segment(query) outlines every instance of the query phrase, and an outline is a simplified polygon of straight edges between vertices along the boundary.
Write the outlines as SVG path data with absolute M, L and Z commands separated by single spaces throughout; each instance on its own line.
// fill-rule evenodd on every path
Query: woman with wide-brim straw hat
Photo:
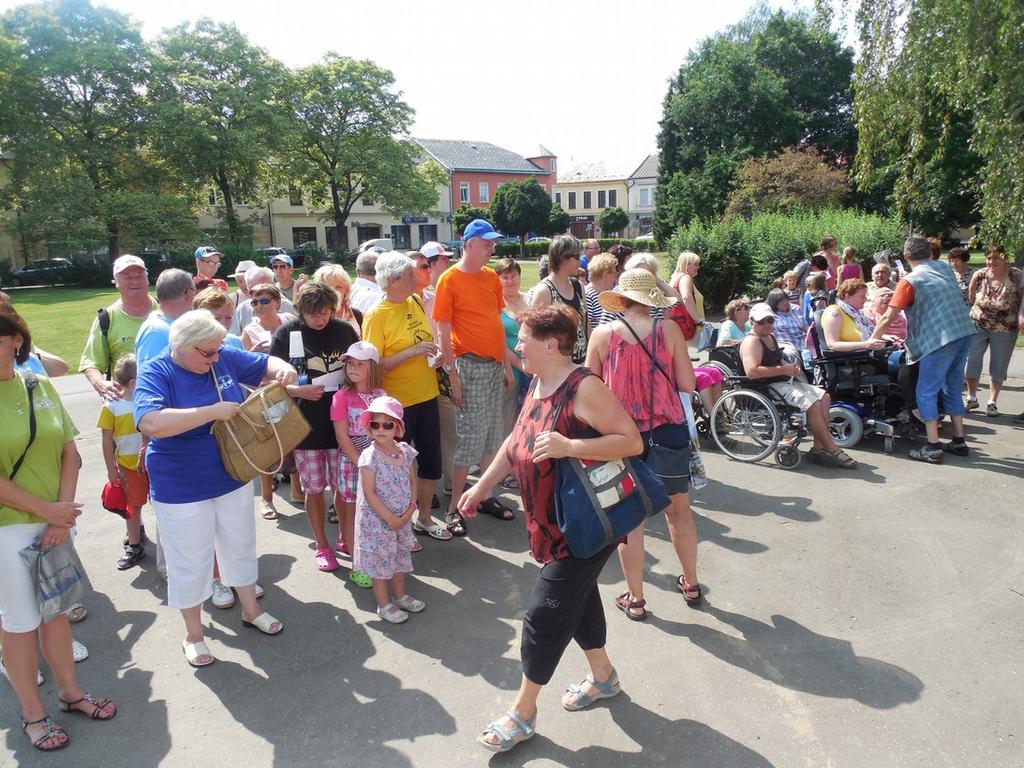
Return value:
M 651 310 L 672 306 L 678 299 L 664 296 L 655 278 L 647 269 L 631 269 L 621 274 L 617 288 L 600 293 L 599 301 L 606 310 L 621 314 L 619 318 L 594 330 L 588 346 L 587 365 L 602 378 L 636 423 L 643 439 L 645 459 L 652 441 L 662 446 L 679 450 L 682 467 L 688 467 L 689 434 L 685 421 L 679 393 L 693 393 L 695 377 L 684 335 L 674 322 L 654 318 Z M 672 502 L 666 514 L 670 535 L 683 571 L 676 584 L 687 601 L 692 604 L 700 600 L 701 592 L 697 578 L 697 533 L 688 497 L 688 477 L 663 479 Z M 619 556 L 629 589 L 616 598 L 616 605 L 629 619 L 638 621 L 647 618 L 643 590 L 644 528 L 641 524 L 619 547 Z M 652 365 L 651 354 L 656 359 L 659 370 Z

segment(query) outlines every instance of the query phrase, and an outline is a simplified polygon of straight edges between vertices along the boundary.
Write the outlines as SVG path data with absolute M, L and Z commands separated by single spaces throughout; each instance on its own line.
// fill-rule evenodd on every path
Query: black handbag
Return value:
M 689 480 L 690 473 L 689 448 L 672 448 L 658 444 L 654 439 L 654 431 L 653 426 L 649 433 L 647 454 L 643 461 L 665 484 L 670 493 L 684 492 Z M 656 359 L 658 318 L 653 318 L 651 337 L 653 350 L 648 350 L 635 331 L 624 318 L 620 318 L 642 349 L 651 358 L 650 395 L 650 415 L 653 422 L 654 408 L 654 377 L 659 370 L 674 388 L 673 380 Z

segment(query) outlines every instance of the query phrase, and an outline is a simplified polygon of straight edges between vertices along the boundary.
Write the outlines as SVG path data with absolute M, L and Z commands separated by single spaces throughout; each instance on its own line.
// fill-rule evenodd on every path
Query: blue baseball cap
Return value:
M 196 249 L 194 256 L 195 260 L 205 260 L 215 255 L 222 256 L 222 255 L 214 246 L 201 246 Z
M 284 254 L 276 254 L 271 258 L 269 263 L 272 265 L 276 263 L 283 263 L 290 267 L 294 266 L 292 257 L 288 255 Z
M 478 237 L 487 240 L 494 240 L 499 239 L 504 236 L 496 231 L 492 225 L 487 221 L 483 219 L 475 219 L 468 224 L 463 232 L 462 241 L 467 242 L 474 237 Z

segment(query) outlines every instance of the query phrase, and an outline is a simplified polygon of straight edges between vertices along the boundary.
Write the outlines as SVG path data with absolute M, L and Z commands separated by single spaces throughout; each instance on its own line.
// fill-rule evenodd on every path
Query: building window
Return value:
M 652 187 L 641 187 L 639 190 L 639 206 L 649 207 L 653 204 Z
M 592 192 L 588 190 L 583 192 L 583 208 L 588 209 L 592 208 Z
M 348 232 L 347 227 L 341 230 L 341 237 L 339 240 L 337 227 L 333 226 L 327 226 L 325 230 L 326 241 L 328 250 L 336 252 L 345 253 L 349 250 L 348 239 Z
M 555 204 L 560 205 L 561 205 L 561 193 L 559 192 L 555 192 Z
M 293 247 L 297 247 L 305 243 L 310 242 L 313 246 L 317 246 L 317 232 L 316 227 L 292 227 L 292 234 Z
M 484 182 L 480 182 L 478 188 L 478 202 L 481 204 L 489 204 L 489 183 Z
M 393 244 L 396 249 L 410 249 L 410 225 L 391 225 L 391 237 Z
M 289 199 L 289 203 L 294 206 L 302 206 L 302 196 L 301 189 L 297 186 L 293 185 L 289 185 L 288 193 Z
M 576 210 L 577 193 L 575 192 L 568 192 L 568 210 Z
M 381 237 L 381 229 L 380 225 L 369 224 L 367 225 L 357 226 L 357 240 L 360 244 L 372 239 L 377 239 Z
M 419 242 L 420 246 L 427 242 L 438 240 L 437 224 L 421 224 L 419 227 Z
M 611 188 L 608 192 L 608 207 L 617 207 L 617 190 Z
M 608 207 L 607 200 L 607 195 L 605 190 L 598 190 L 598 208 L 604 209 L 604 208 Z
M 209 205 L 214 206 L 218 204 L 218 192 L 215 190 L 210 190 L 208 196 Z
M 470 186 L 469 182 L 464 181 L 460 183 L 459 195 L 460 203 L 466 204 L 468 205 L 470 201 Z

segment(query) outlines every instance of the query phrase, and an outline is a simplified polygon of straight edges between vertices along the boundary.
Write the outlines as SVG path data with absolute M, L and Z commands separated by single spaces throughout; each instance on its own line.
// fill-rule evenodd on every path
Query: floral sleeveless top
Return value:
M 614 325 L 610 336 L 607 353 L 602 365 L 602 378 L 633 420 L 642 433 L 665 424 L 682 424 L 684 419 L 682 408 L 675 382 L 675 371 L 669 348 L 664 338 L 663 323 L 656 323 L 656 358 L 662 369 L 672 377 L 671 383 L 657 368 L 652 371 L 651 358 L 643 349 L 652 350 L 652 335 L 642 340 L 643 348 L 628 330 L 621 336 Z M 652 373 L 654 389 L 653 415 L 651 409 L 651 395 Z
M 556 431 L 568 437 L 582 437 L 594 431 L 574 417 L 574 398 L 580 382 L 593 373 L 581 367 L 573 370 L 556 390 L 546 398 L 535 398 L 535 386 L 530 389 L 511 433 L 507 448 L 507 455 L 512 467 L 512 473 L 519 483 L 532 558 L 542 564 L 572 556 L 567 543 L 558 527 L 555 512 L 555 466 L 553 461 L 533 462 L 534 441 L 539 432 Z M 553 423 L 554 413 L 564 395 L 565 399 L 557 424 Z

